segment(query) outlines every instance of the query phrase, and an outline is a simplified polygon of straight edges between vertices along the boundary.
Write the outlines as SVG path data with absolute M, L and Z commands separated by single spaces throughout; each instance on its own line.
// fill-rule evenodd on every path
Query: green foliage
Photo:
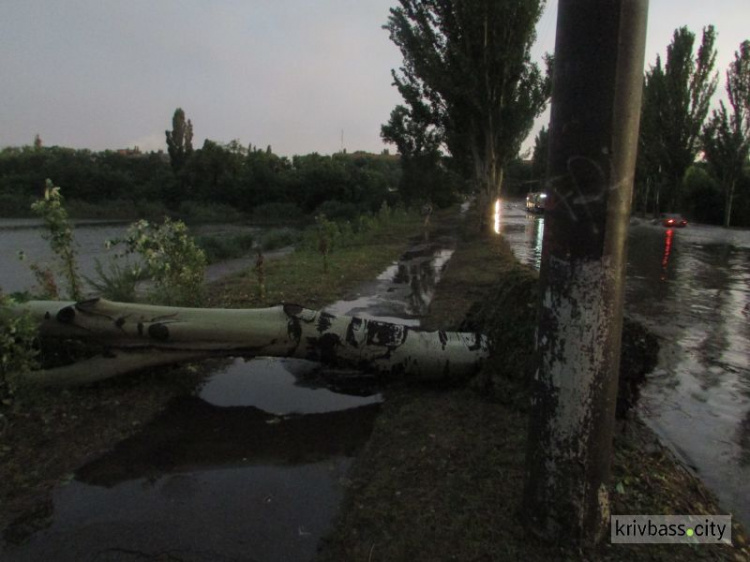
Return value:
M 129 229 L 125 238 L 114 242 L 123 244 L 125 248 L 124 255 L 137 254 L 142 261 L 146 274 L 153 282 L 155 286 L 150 299 L 157 303 L 178 306 L 200 305 L 203 299 L 203 281 L 206 265 L 206 255 L 189 235 L 187 226 L 180 221 L 173 221 L 166 217 L 162 225 L 155 225 L 143 220 L 134 223 Z
M 190 224 L 197 223 L 221 223 L 238 222 L 243 219 L 243 215 L 235 208 L 227 204 L 192 201 L 184 201 L 178 206 L 177 213 L 180 219 Z
M 348 202 L 344 202 L 337 200 L 329 200 L 318 206 L 315 211 L 315 215 L 318 216 L 322 215 L 334 221 L 341 222 L 339 221 L 356 220 L 360 213 L 359 208 L 354 203 Z
M 273 229 L 263 234 L 259 242 L 259 247 L 265 252 L 266 252 L 293 245 L 299 242 L 301 237 L 299 231 L 288 229 L 281 229 Z
M 0 292 L 0 406 L 8 405 L 20 382 L 20 377 L 25 373 L 37 367 L 37 358 L 38 351 L 35 344 L 37 336 L 37 327 L 29 315 L 25 314 L 20 315 L 12 313 L 5 307 L 14 303 L 11 299 Z
M 38 299 L 57 300 L 60 298 L 58 286 L 53 271 L 48 267 L 43 267 L 36 263 L 33 263 L 29 266 L 37 283 L 35 294 Z
M 534 161 L 530 162 L 517 158 L 510 162 L 507 167 L 507 171 L 505 175 L 505 184 L 504 191 L 507 196 L 524 197 L 530 191 L 539 191 L 543 190 L 543 177 L 536 176 Z
M 687 170 L 693 163 L 700 148 L 701 131 L 708 112 L 711 98 L 716 90 L 718 76 L 713 72 L 716 56 L 714 45 L 716 34 L 712 25 L 703 29 L 702 42 L 694 56 L 695 34 L 684 27 L 675 30 L 671 44 L 667 47 L 667 59 L 665 65 L 658 56 L 655 65 L 646 73 L 643 98 L 639 147 L 639 177 L 637 198 L 644 200 L 644 206 L 650 206 L 648 199 L 654 198 L 655 213 L 661 211 L 663 206 L 672 212 L 680 207 L 684 177 Z M 648 195 L 643 193 L 648 188 Z
M 711 175 L 704 164 L 695 164 L 689 168 L 684 180 L 685 198 L 685 207 L 686 213 L 692 221 L 710 224 L 721 224 L 723 216 L 722 194 L 721 189 L 717 182 Z
M 136 302 L 136 288 L 138 283 L 146 279 L 147 275 L 145 270 L 130 263 L 125 263 L 115 260 L 110 260 L 107 265 L 107 271 L 99 259 L 95 259 L 95 267 L 96 278 L 85 277 L 88 284 L 101 296 L 107 299 L 119 302 Z
M 47 180 L 43 198 L 32 204 L 32 211 L 42 218 L 48 231 L 43 237 L 49 241 L 51 249 L 56 256 L 63 276 L 67 282 L 69 299 L 78 300 L 82 297 L 80 278 L 77 270 L 76 253 L 74 246 L 73 229 L 68 219 L 67 212 L 63 205 L 63 198 L 58 187 L 54 186 L 51 180 Z
M 235 141 L 225 144 L 209 140 L 200 148 L 184 155 L 184 163 L 177 174 L 172 168 L 169 159 L 164 153 L 142 153 L 136 150 L 94 152 L 57 147 L 9 147 L 0 150 L 0 215 L 14 217 L 31 215 L 30 206 L 47 177 L 54 177 L 60 185 L 65 185 L 66 207 L 70 216 L 79 218 L 158 219 L 166 215 L 189 222 L 240 220 L 250 215 L 259 223 L 287 223 L 301 220 L 327 201 L 337 201 L 354 205 L 358 212 L 375 212 L 385 199 L 391 204 L 396 203 L 396 191 L 401 176 L 399 157 L 358 152 L 347 154 L 298 156 L 291 160 L 268 151 L 241 146 Z
M 258 224 L 267 224 L 296 222 L 300 221 L 304 218 L 304 214 L 300 207 L 293 203 L 265 203 L 254 208 L 252 212 L 252 222 Z
M 406 104 L 395 109 L 382 132 L 385 139 L 395 143 L 405 159 L 434 156 L 439 147 L 446 147 L 453 157 L 454 164 L 488 194 L 497 192 L 501 188 L 503 168 L 516 155 L 534 120 L 543 110 L 549 97 L 550 80 L 529 57 L 535 38 L 535 25 L 541 16 L 544 0 L 485 0 L 461 1 L 400 0 L 401 7 L 392 8 L 386 27 L 392 41 L 400 48 L 404 61 L 400 72 L 393 72 L 394 81 Z
M 207 263 L 214 263 L 243 256 L 249 253 L 254 247 L 255 237 L 253 233 L 242 233 L 233 235 L 229 234 L 199 236 L 195 238 L 196 245 L 205 253 L 206 257 Z
M 705 158 L 721 184 L 724 192 L 724 225 L 729 227 L 731 219 L 736 187 L 741 179 L 750 154 L 750 41 L 746 41 L 742 44 L 727 72 L 726 87 L 731 113 L 730 113 L 722 100 L 719 109 L 714 111 L 703 131 L 703 146 Z
M 535 142 L 533 150 L 532 160 L 533 164 L 532 165 L 533 175 L 535 179 L 539 180 L 540 186 L 544 181 L 546 175 L 549 149 L 549 130 L 544 126 L 539 132 L 535 138 Z M 531 191 L 541 191 L 542 189 L 528 190 Z
M 328 273 L 328 256 L 333 250 L 341 234 L 336 222 L 329 221 L 322 213 L 316 217 L 316 228 L 317 246 L 318 252 L 323 256 L 323 272 Z
M 183 167 L 187 159 L 193 150 L 192 144 L 193 130 L 192 122 L 189 120 L 185 121 L 185 113 L 181 108 L 177 108 L 173 114 L 172 125 L 172 130 L 165 131 L 167 147 L 172 167 L 175 172 L 179 172 Z

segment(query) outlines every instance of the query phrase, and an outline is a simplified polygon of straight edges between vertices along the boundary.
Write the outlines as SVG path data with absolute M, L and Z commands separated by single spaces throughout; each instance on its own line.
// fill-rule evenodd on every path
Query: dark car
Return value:
M 660 214 L 660 221 L 663 226 L 671 228 L 678 228 L 687 226 L 687 220 L 678 214 Z

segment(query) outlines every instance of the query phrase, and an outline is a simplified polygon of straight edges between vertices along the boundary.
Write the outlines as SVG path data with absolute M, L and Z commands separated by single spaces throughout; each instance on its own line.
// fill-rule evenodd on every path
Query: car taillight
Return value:
M 672 225 L 675 224 L 675 220 L 673 219 L 668 219 L 667 222 L 668 225 Z

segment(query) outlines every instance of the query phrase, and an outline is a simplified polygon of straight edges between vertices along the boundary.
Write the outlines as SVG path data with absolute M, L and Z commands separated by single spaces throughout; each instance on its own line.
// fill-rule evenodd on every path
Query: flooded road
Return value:
M 639 403 L 639 414 L 683 460 L 698 472 L 702 479 L 718 496 L 723 506 L 750 527 L 750 231 L 697 225 L 673 230 L 636 219 L 629 229 L 626 295 L 626 313 L 643 323 L 659 337 L 661 347 L 658 368 L 649 375 Z M 498 214 L 498 230 L 504 234 L 520 261 L 539 268 L 544 220 L 542 216 L 527 214 L 520 203 L 505 203 Z
M 133 561 L 152 560 L 209 561 L 307 561 L 313 558 L 322 537 L 330 530 L 346 488 L 348 471 L 358 450 L 367 442 L 383 399 L 374 385 L 328 387 L 318 364 L 296 359 L 259 358 L 249 361 L 231 359 L 193 395 L 180 398 L 138 434 L 120 443 L 112 452 L 79 469 L 70 482 L 56 489 L 52 500 L 30 526 L 37 532 L 25 532 L 13 525 L 3 531 L 0 552 L 2 561 Z M 328 307 L 331 312 L 418 324 L 454 245 L 451 238 L 438 238 L 432 243 L 416 242 L 401 259 L 346 300 Z

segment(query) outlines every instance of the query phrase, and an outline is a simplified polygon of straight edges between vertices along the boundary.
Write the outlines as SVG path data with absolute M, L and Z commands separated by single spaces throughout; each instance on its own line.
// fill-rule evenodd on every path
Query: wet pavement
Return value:
M 658 367 L 648 377 L 639 405 L 639 414 L 647 423 L 718 496 L 722 505 L 750 528 L 750 231 L 691 224 L 685 228 L 667 229 L 644 220 L 634 219 L 629 229 L 626 295 L 626 313 L 643 323 L 658 336 L 661 348 Z M 521 261 L 538 268 L 540 263 L 544 217 L 526 213 L 521 203 L 507 202 L 498 210 L 496 223 Z
M 7 561 L 128 561 L 157 560 L 206 561 L 311 561 L 323 536 L 330 530 L 345 491 L 349 469 L 358 450 L 367 442 L 383 399 L 372 380 L 364 379 L 364 384 L 326 383 L 332 378 L 315 363 L 294 359 L 259 358 L 248 361 L 232 358 L 193 395 L 180 398 L 138 434 L 118 444 L 113 451 L 78 470 L 70 482 L 57 488 L 49 504 L 3 531 L 0 546 L 0 559 Z M 416 242 L 402 258 L 348 299 L 328 307 L 330 312 L 417 324 L 429 303 L 442 270 L 453 250 L 453 240 L 446 236 L 429 243 Z

